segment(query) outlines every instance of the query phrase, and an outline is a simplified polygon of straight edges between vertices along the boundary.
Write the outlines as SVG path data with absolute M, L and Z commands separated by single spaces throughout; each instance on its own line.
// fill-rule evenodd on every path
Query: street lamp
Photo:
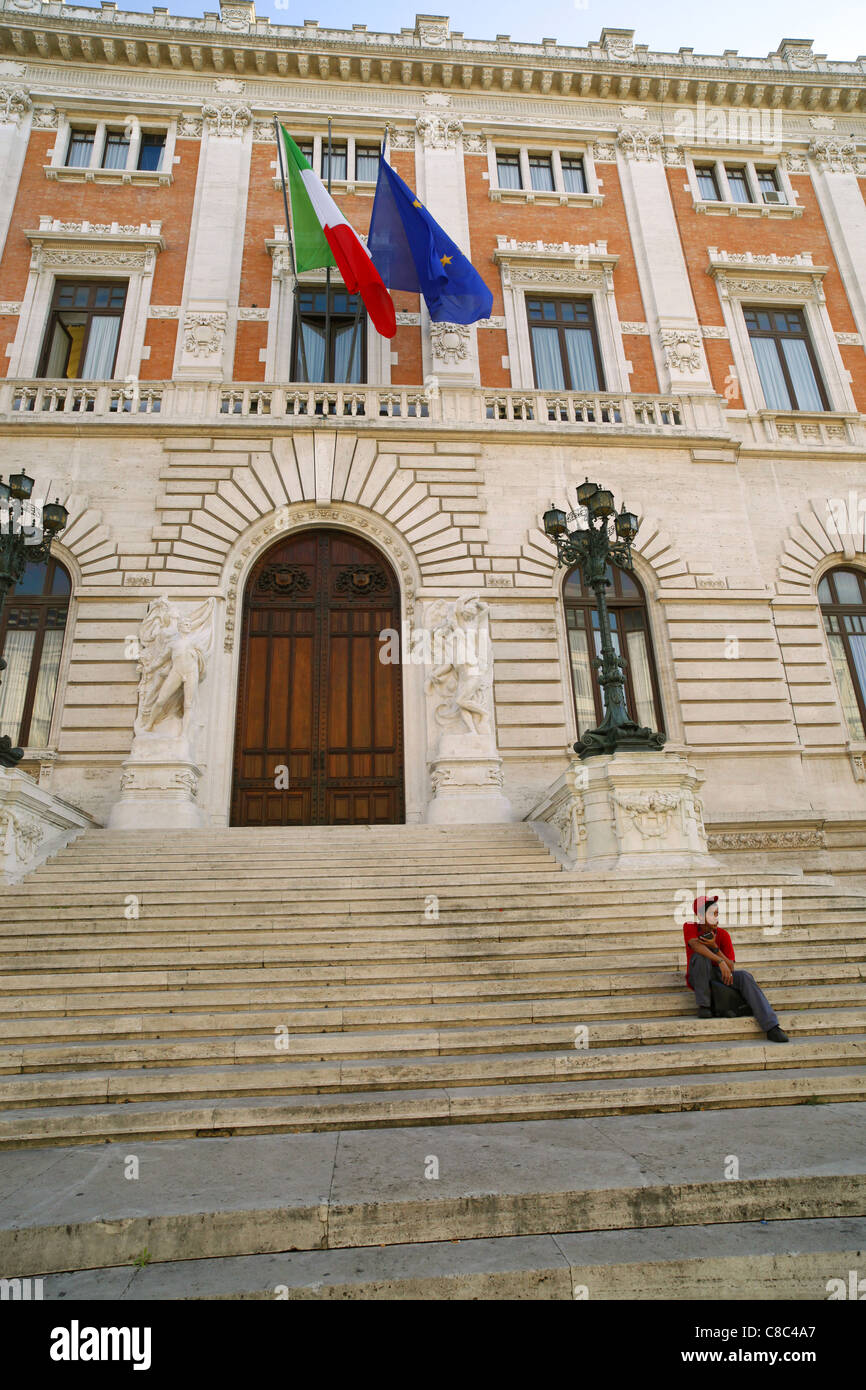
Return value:
M 28 543 L 28 533 L 32 535 L 33 527 L 23 526 L 21 519 L 21 504 L 30 502 L 34 481 L 25 472 L 10 475 L 8 484 L 0 477 L 0 617 L 8 594 L 23 575 L 28 561 L 43 562 L 48 559 L 53 539 L 66 527 L 69 511 L 57 500 L 44 504 L 42 511 L 42 540 L 35 544 Z M 9 735 L 0 736 L 0 766 L 15 767 L 23 756 L 23 749 L 13 748 Z M 7 662 L 0 655 L 0 675 L 6 668 Z
M 545 533 L 556 545 L 559 566 L 579 566 L 584 583 L 594 591 L 599 619 L 601 656 L 594 658 L 604 696 L 605 715 L 599 727 L 585 732 L 573 748 L 582 759 L 599 754 L 613 754 L 619 750 L 658 751 L 664 746 L 665 735 L 637 724 L 629 715 L 625 698 L 624 661 L 614 650 L 605 592 L 609 584 L 607 567 L 610 563 L 629 573 L 633 571 L 631 546 L 639 527 L 638 517 L 624 509 L 616 515 L 613 493 L 587 480 L 577 488 L 578 505 L 587 509 L 588 526 L 569 531 L 566 514 L 552 504 L 543 517 Z M 612 539 L 610 533 L 610 517 L 616 538 Z

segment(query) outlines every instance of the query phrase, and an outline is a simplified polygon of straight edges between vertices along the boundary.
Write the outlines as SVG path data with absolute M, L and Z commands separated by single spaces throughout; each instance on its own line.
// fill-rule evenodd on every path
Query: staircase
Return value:
M 756 925 L 733 928 L 738 963 L 754 971 L 793 1041 L 787 1046 L 769 1044 L 752 1019 L 700 1021 L 684 983 L 682 934 L 675 913 L 677 891 L 694 887 L 669 875 L 638 882 L 582 879 L 564 871 L 527 825 L 280 830 L 213 829 L 181 833 L 90 831 L 19 884 L 0 891 L 0 1146 L 15 1148 L 409 1126 L 554 1119 L 861 1100 L 866 1093 L 866 894 L 815 880 L 720 873 L 712 889 L 781 887 L 784 926 L 777 936 Z

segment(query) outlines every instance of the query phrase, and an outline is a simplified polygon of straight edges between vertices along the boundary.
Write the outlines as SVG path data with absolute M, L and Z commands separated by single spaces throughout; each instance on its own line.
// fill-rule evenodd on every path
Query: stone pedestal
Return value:
M 0 883 L 13 883 L 37 867 L 89 827 L 97 824 L 92 818 L 42 787 L 29 775 L 17 769 L 0 768 Z
M 701 804 L 697 794 L 702 780 L 693 766 L 681 755 L 662 751 L 619 754 L 572 760 L 568 768 L 527 817 L 557 856 L 567 867 L 600 874 L 696 871 L 719 867 L 708 851 Z
M 442 736 L 437 755 L 430 765 L 434 796 L 428 808 L 427 822 L 432 824 L 457 823 L 473 824 L 510 822 L 514 818 L 510 803 L 502 792 L 503 778 L 501 763 L 494 741 L 487 737 L 455 734 Z
M 197 802 L 198 784 L 202 769 L 188 758 L 139 758 L 132 756 L 122 762 L 121 799 L 112 807 L 107 824 L 109 829 L 148 829 L 195 828 L 205 825 L 205 817 Z

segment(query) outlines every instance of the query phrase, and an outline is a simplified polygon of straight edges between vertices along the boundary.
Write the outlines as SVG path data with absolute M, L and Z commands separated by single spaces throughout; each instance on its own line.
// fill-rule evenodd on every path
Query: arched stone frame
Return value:
M 818 597 L 818 587 L 825 574 L 836 567 L 852 567 L 866 572 L 866 505 L 857 489 L 850 489 L 846 497 L 812 498 L 788 531 L 777 573 L 776 587 L 780 596 L 802 599 L 804 607 L 814 610 L 821 648 L 830 676 L 841 742 L 853 758 L 861 759 L 866 751 L 866 744 L 851 740 L 842 706 Z
M 48 738 L 45 745 L 26 745 L 25 750 L 25 762 L 37 761 L 44 766 L 50 765 L 56 756 L 62 720 L 74 639 L 73 635 L 78 612 L 78 593 L 81 583 L 81 571 L 75 555 L 56 539 L 51 546 L 51 557 L 64 567 L 70 578 L 69 602 L 53 702 Z M 49 779 L 41 774 L 40 781 Z
M 214 647 L 206 682 L 203 715 L 208 734 L 206 744 L 207 753 L 200 795 L 201 803 L 209 809 L 210 824 L 228 825 L 230 812 L 240 656 L 240 629 L 246 585 L 255 563 L 275 541 L 299 531 L 326 527 L 342 529 L 371 541 L 391 563 L 399 581 L 402 624 L 414 625 L 416 596 L 420 581 L 420 568 L 411 546 L 397 528 L 377 514 L 350 502 L 319 507 L 301 501 L 280 508 L 246 528 L 227 556 L 218 604 Z M 404 662 L 402 668 L 405 811 L 407 824 L 424 822 L 430 791 L 427 763 L 426 701 L 424 691 L 425 667 Z

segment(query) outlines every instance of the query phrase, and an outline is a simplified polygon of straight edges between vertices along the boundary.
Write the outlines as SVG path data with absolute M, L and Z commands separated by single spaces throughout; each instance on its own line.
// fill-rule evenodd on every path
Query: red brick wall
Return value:
M 709 246 L 727 251 L 788 256 L 811 251 L 814 263 L 829 267 L 822 282 L 829 316 L 834 332 L 856 332 L 856 326 L 809 175 L 790 176 L 804 214 L 801 218 L 721 216 L 696 212 L 683 168 L 672 168 L 666 171 L 699 320 L 705 325 L 724 325 L 717 287 L 707 272 Z M 866 357 L 860 347 L 840 347 L 844 365 L 852 374 L 852 389 L 859 410 L 866 410 Z M 733 358 L 728 340 L 704 340 L 715 389 L 724 393 L 724 377 Z M 734 409 L 743 406 L 739 396 L 730 401 Z
M 175 151 L 181 162 L 172 167 L 173 181 L 171 185 L 137 186 L 48 180 L 43 172 L 58 133 L 39 130 L 31 134 L 5 246 L 0 263 L 0 299 L 20 301 L 25 293 L 32 250 L 24 231 L 38 227 L 41 214 L 67 221 L 87 220 L 96 224 L 115 221 L 124 224 L 160 221 L 166 248 L 157 255 L 151 297 L 153 304 L 179 304 L 181 299 L 200 148 L 199 140 L 177 140 Z M 149 321 L 144 345 L 151 345 L 151 359 L 142 363 L 143 379 L 170 377 L 177 325 L 174 321 Z M 8 323 L 6 318 L 0 320 L 0 374 L 6 375 L 9 363 L 4 350 L 17 331 L 17 318 Z
M 500 271 L 492 258 L 498 235 L 525 241 L 568 242 L 578 245 L 606 239 L 609 252 L 620 257 L 613 277 L 619 318 L 628 321 L 644 321 L 646 317 L 639 286 L 634 256 L 617 169 L 614 164 L 598 164 L 597 169 L 605 201 L 601 207 L 530 204 L 490 201 L 489 196 L 488 165 L 485 157 L 467 154 L 465 160 L 467 197 L 472 261 L 494 294 L 492 315 L 504 313 Z M 630 389 L 642 392 L 658 392 L 658 382 L 648 340 L 631 334 L 624 339 L 625 355 L 634 365 Z M 478 333 L 483 385 L 507 385 L 500 358 L 506 350 L 493 340 L 488 348 L 484 340 L 494 338 L 493 330 L 483 330 Z

